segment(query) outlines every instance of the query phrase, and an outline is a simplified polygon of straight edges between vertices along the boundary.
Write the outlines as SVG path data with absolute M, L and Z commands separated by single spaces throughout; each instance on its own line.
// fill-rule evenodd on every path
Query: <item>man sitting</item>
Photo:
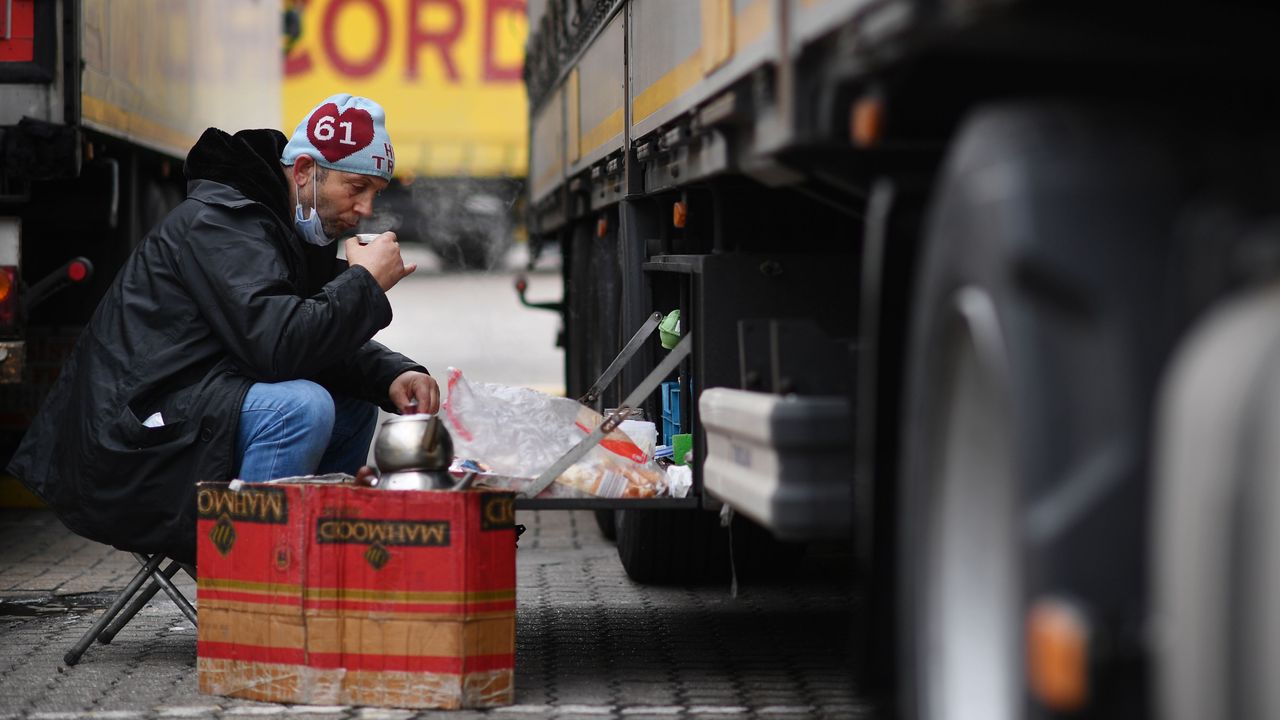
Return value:
M 381 106 L 367 99 L 343 94 L 327 98 L 304 117 L 290 139 L 276 130 L 245 130 L 232 135 L 210 127 L 191 150 L 185 163 L 189 196 L 141 240 L 103 298 L 7 470 L 50 505 L 69 528 L 88 538 L 140 552 L 159 552 L 193 563 L 196 482 L 235 479 L 255 480 L 340 471 L 354 474 L 366 458 L 379 406 L 394 412 L 437 411 L 439 388 L 421 365 L 370 340 L 393 316 L 385 293 L 417 267 L 404 265 L 393 233 L 383 233 L 365 247 L 348 238 L 345 263 L 337 259 L 335 240 L 350 235 L 392 176 L 395 158 Z

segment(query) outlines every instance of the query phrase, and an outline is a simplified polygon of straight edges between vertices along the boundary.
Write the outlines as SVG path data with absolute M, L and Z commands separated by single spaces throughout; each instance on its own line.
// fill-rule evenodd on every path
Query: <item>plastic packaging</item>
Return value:
M 467 381 L 459 369 L 448 368 L 447 398 L 440 409 L 454 442 L 455 455 L 484 463 L 493 476 L 504 476 L 512 481 L 538 476 L 604 421 L 599 413 L 571 399 L 553 397 L 525 388 Z M 553 485 L 564 485 L 586 495 L 611 498 L 651 498 L 665 491 L 666 480 L 647 452 L 620 430 L 613 430 L 581 460 L 563 473 L 540 497 L 556 497 L 560 491 Z M 477 484 L 486 484 L 484 476 L 477 476 Z M 508 482 L 507 489 L 518 489 Z
M 624 420 L 619 426 L 620 430 L 633 440 L 640 449 L 649 457 L 653 457 L 657 439 L 657 429 L 655 423 L 641 420 Z
M 669 492 L 672 497 L 681 498 L 687 497 L 692 486 L 692 470 L 689 466 L 683 465 L 671 465 L 666 470 L 666 474 Z

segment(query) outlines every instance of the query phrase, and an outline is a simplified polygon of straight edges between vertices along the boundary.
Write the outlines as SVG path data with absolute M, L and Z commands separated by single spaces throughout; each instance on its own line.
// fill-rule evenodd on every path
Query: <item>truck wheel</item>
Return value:
M 728 580 L 729 574 L 728 533 L 721 527 L 716 513 L 692 510 L 618 510 L 617 515 L 617 548 L 619 557 L 628 576 L 636 582 L 648 584 L 687 584 Z
M 1280 628 L 1272 606 L 1280 578 L 1274 558 L 1280 545 L 1280 529 L 1274 520 L 1280 507 L 1280 492 L 1275 481 L 1280 469 L 1275 439 L 1280 430 L 1280 338 L 1280 286 L 1275 283 L 1230 300 L 1204 320 L 1181 347 L 1165 383 L 1160 412 L 1156 480 L 1153 488 L 1155 645 L 1160 651 L 1156 666 L 1158 708 L 1152 716 L 1177 720 L 1212 717 L 1280 717 L 1280 699 L 1271 676 L 1275 658 L 1280 655 Z
M 603 537 L 607 540 L 616 542 L 617 536 L 615 517 L 615 510 L 610 509 L 608 510 L 595 510 L 594 514 L 596 522 Z
M 1143 559 L 1148 438 L 1155 383 L 1187 309 L 1169 296 L 1172 221 L 1184 201 L 1172 144 L 1148 121 L 1134 122 L 1123 115 L 1048 104 L 1019 104 L 981 109 L 961 128 L 935 189 L 911 307 L 897 512 L 899 697 L 907 718 L 978 718 L 1000 720 L 1025 717 L 1024 620 L 1029 600 L 1059 593 L 1079 600 L 1111 624 L 1101 630 L 1123 638 L 1145 615 Z M 1108 699 L 1112 710 L 1144 702 L 1140 669 L 1111 674 L 1131 690 Z
M 938 329 L 944 334 L 926 353 L 932 358 L 925 377 L 913 377 L 912 390 L 919 389 L 907 418 L 915 424 L 905 446 L 914 450 L 906 461 L 911 497 L 904 505 L 920 513 L 914 538 L 903 538 L 913 557 L 903 565 L 920 587 L 912 587 L 911 630 L 921 633 L 906 655 L 925 660 L 903 674 L 922 683 L 916 693 L 924 703 L 920 718 L 949 717 L 947 708 L 959 708 L 969 703 L 985 709 L 992 720 L 1014 719 L 1020 661 L 1015 619 L 1020 610 L 1020 580 L 1015 504 L 1018 497 L 1013 459 L 1009 380 L 1004 337 L 993 296 L 976 288 L 964 288 Z

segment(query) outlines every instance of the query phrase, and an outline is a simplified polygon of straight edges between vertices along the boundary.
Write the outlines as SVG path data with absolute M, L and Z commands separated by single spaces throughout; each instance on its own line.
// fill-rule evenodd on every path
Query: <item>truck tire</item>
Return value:
M 726 581 L 729 577 L 728 533 L 720 524 L 717 513 L 695 510 L 619 510 L 616 515 L 617 549 L 619 557 L 627 576 L 638 583 L 660 585 Z
M 1273 559 L 1280 544 L 1280 529 L 1274 519 L 1280 511 L 1280 496 L 1275 479 L 1280 472 L 1280 457 L 1275 440 L 1280 430 L 1280 315 L 1280 284 L 1273 283 L 1225 303 L 1196 328 L 1180 348 L 1162 393 L 1157 441 L 1157 465 L 1153 493 L 1154 645 L 1161 650 L 1156 664 L 1157 717 L 1179 720 L 1208 717 L 1263 718 L 1280 716 L 1280 695 L 1271 676 L 1280 650 L 1280 628 L 1272 606 L 1280 577 Z
M 609 509 L 607 510 L 595 510 L 594 514 L 596 522 L 603 537 L 607 540 L 612 542 L 617 540 L 617 529 L 615 515 L 615 510 Z
M 899 700 L 905 718 L 1021 719 L 1028 712 L 1023 627 L 1029 601 L 1046 595 L 1076 598 L 1107 625 L 1095 629 L 1117 639 L 1117 657 L 1127 658 L 1124 639 L 1139 636 L 1145 610 L 1146 476 L 1151 412 L 1156 382 L 1187 311 L 1167 290 L 1176 270 L 1172 224 L 1186 197 L 1175 143 L 1151 119 L 1048 103 L 1019 103 L 979 109 L 961 128 L 935 186 L 911 307 L 897 511 Z M 1117 659 L 1106 675 L 1120 689 L 1096 699 L 1111 717 L 1145 717 L 1145 676 L 1138 664 Z

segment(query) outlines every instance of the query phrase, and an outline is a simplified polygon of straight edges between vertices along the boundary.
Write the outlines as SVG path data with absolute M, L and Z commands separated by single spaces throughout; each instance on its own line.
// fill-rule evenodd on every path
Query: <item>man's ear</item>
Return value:
M 314 167 L 314 160 L 309 156 L 304 154 L 297 157 L 291 169 L 295 187 L 304 187 L 311 181 Z

